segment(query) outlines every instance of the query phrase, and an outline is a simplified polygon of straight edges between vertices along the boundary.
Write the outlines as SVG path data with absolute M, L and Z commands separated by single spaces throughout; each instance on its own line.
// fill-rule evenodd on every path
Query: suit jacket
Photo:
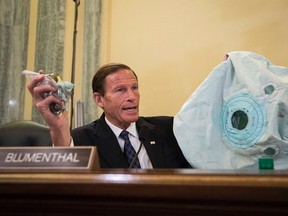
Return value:
M 185 158 L 178 144 L 173 132 L 173 117 L 160 116 L 158 117 L 139 117 L 136 123 L 136 127 L 139 135 L 139 137 L 146 149 L 147 153 L 154 168 L 192 168 Z M 111 129 L 107 124 L 105 120 L 105 115 L 103 114 L 99 119 L 91 123 L 73 130 L 71 135 L 72 135 L 75 146 L 97 146 L 100 165 L 101 168 L 128 168 L 129 166 L 121 149 L 115 135 Z

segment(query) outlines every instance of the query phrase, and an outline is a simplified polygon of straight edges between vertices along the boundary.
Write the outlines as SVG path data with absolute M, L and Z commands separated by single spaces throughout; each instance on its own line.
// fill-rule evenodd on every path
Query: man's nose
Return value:
M 128 97 L 131 101 L 133 99 L 134 100 L 136 98 L 135 93 L 132 89 L 128 89 L 127 93 L 128 95 Z

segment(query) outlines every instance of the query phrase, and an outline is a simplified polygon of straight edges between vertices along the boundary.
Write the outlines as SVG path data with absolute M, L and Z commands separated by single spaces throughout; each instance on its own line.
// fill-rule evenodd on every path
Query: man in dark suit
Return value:
M 173 133 L 173 117 L 164 116 L 152 117 L 139 117 L 139 105 L 140 95 L 138 87 L 138 78 L 134 71 L 126 65 L 122 64 L 108 64 L 101 67 L 96 73 L 93 78 L 92 85 L 94 101 L 104 111 L 101 117 L 97 120 L 87 125 L 74 129 L 70 134 L 67 110 L 59 115 L 55 115 L 50 111 L 49 107 L 51 103 L 56 103 L 62 105 L 61 101 L 52 95 L 43 99 L 43 93 L 56 90 L 53 86 L 45 85 L 37 85 L 44 80 L 44 75 L 40 75 L 36 77 L 29 83 L 28 88 L 34 99 L 34 105 L 42 115 L 49 126 L 52 140 L 55 146 L 97 146 L 100 163 L 101 168 L 143 168 L 147 169 L 152 168 L 189 168 L 191 167 L 183 155 L 181 150 Z

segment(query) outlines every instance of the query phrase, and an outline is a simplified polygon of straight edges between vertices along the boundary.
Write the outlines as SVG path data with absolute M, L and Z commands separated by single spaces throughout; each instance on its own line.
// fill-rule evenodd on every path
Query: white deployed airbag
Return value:
M 173 127 L 176 138 L 184 155 L 191 165 L 196 168 L 220 169 L 258 168 L 258 158 L 265 157 L 270 157 L 274 158 L 274 165 L 275 169 L 288 169 L 288 68 L 274 65 L 267 58 L 251 52 L 240 51 L 228 53 L 229 58 L 213 69 L 206 79 L 187 100 L 175 117 Z

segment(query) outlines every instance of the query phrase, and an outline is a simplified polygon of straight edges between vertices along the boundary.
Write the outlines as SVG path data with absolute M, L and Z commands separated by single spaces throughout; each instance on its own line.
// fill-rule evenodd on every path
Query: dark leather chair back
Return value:
M 4 124 L 0 125 L 0 147 L 4 147 L 27 146 L 52 146 L 52 143 L 50 135 L 50 131 L 49 127 L 40 124 L 33 121 L 27 120 L 19 120 L 21 121 L 17 121 Z

